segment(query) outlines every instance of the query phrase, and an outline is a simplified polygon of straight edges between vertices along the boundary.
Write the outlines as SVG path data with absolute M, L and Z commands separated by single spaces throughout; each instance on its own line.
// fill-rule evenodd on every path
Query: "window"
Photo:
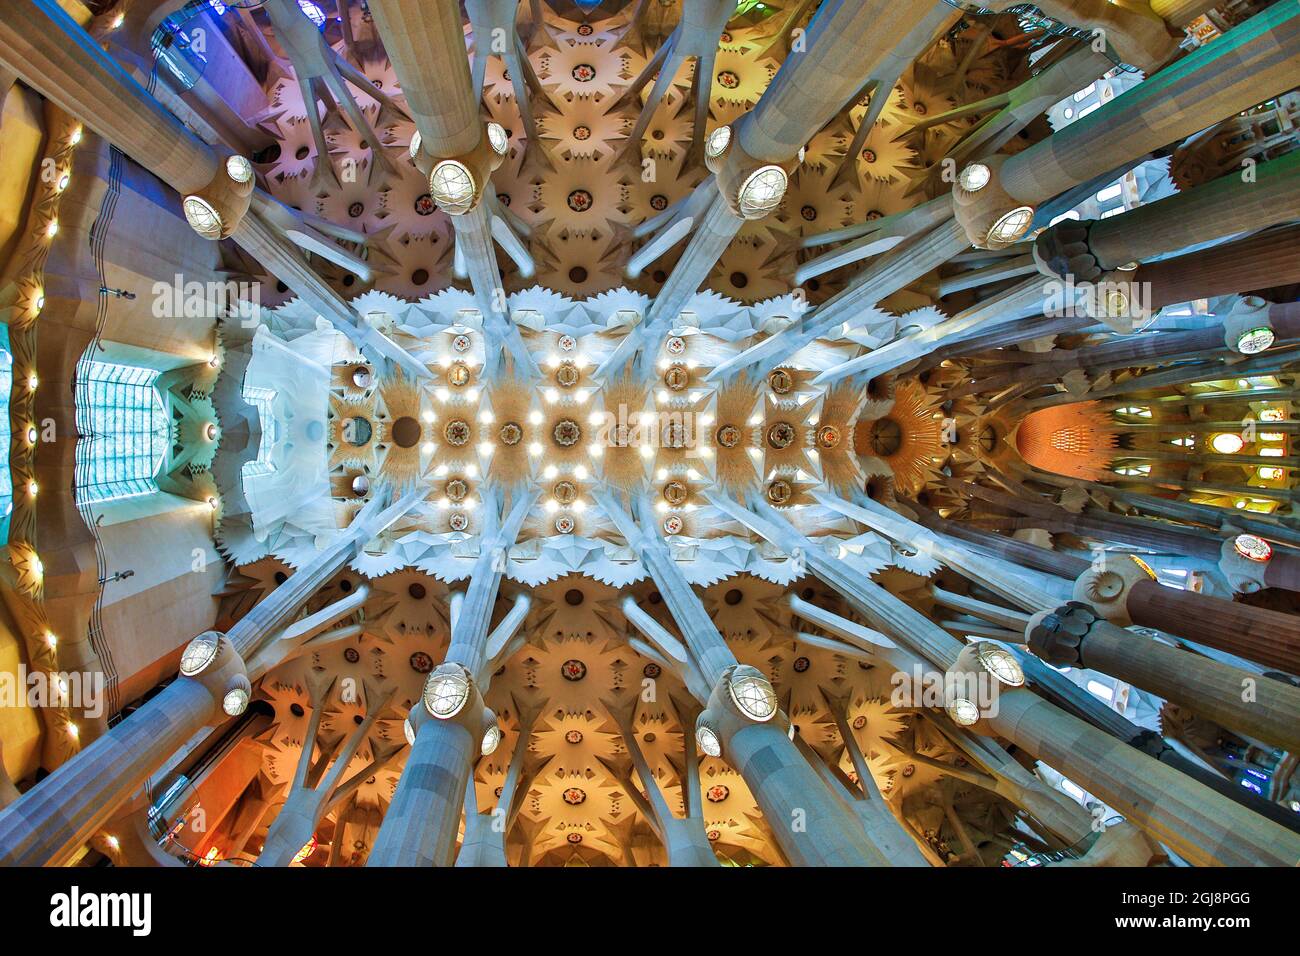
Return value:
M 1151 471 L 1151 464 L 1125 464 L 1123 465 L 1118 465 L 1113 469 L 1115 473 L 1124 476 L 1142 476 L 1149 475 Z
M 1087 683 L 1086 689 L 1096 696 L 1109 703 L 1113 700 L 1114 696 L 1113 688 L 1096 680 L 1090 679 Z
M 257 457 L 255 461 L 244 463 L 243 476 L 268 474 L 276 470 L 272 455 L 277 439 L 277 423 L 274 416 L 272 403 L 277 393 L 271 389 L 254 386 L 246 386 L 243 393 L 244 400 L 254 406 L 258 411 L 261 435 Z
M 158 490 L 154 479 L 167 449 L 169 430 L 161 401 L 153 384 L 159 373 L 152 369 L 84 360 L 78 365 L 77 388 L 77 426 L 82 437 L 77 446 L 76 501 L 82 505 L 152 493 Z

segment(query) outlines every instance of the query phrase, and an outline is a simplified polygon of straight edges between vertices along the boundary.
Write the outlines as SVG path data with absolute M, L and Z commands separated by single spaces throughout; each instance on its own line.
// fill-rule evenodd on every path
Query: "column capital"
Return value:
M 417 129 L 410 143 L 409 154 L 416 167 L 428 177 L 431 196 L 442 210 L 452 216 L 464 215 L 478 206 L 492 174 L 502 163 L 509 148 L 509 139 L 503 127 L 495 122 L 488 122 L 474 149 L 454 156 L 437 157 L 424 149 L 421 135 Z
M 735 734 L 753 724 L 769 722 L 788 730 L 789 718 L 781 711 L 775 690 L 770 682 L 758 669 L 750 665 L 736 664 L 724 670 L 715 683 L 705 708 L 696 719 L 696 743 L 702 751 L 711 756 L 723 754 Z
M 214 723 L 224 720 L 226 716 L 238 716 L 246 710 L 251 697 L 251 686 L 243 659 L 234 645 L 224 633 L 212 630 L 202 633 L 190 641 L 182 652 L 179 668 L 180 680 L 190 681 L 204 688 L 212 698 L 212 715 L 209 722 Z
M 707 138 L 705 144 L 705 165 L 715 174 L 718 191 L 728 208 L 735 216 L 747 220 L 762 219 L 779 206 L 787 190 L 789 175 L 802 161 L 804 152 L 801 148 L 797 157 L 780 164 L 764 162 L 751 156 L 741 147 L 733 126 L 722 126 L 714 130 Z
M 1234 591 L 1243 594 L 1254 593 L 1268 586 L 1265 580 L 1265 573 L 1273 554 L 1272 547 L 1263 539 L 1253 534 L 1231 534 L 1222 541 L 1218 568 Z
M 408 739 L 416 737 L 426 723 L 456 723 L 465 728 L 473 740 L 479 742 L 482 753 L 490 753 L 500 741 L 500 730 L 495 713 L 486 705 L 477 683 L 468 669 L 456 661 L 445 661 L 430 672 L 424 684 L 420 702 L 411 709 L 407 719 Z
M 253 168 L 249 158 L 232 153 L 224 157 L 208 184 L 193 192 L 183 196 L 182 207 L 187 223 L 203 238 L 214 240 L 227 238 L 234 233 L 250 207 L 255 186 Z
M 1127 603 L 1133 586 L 1142 581 L 1155 579 L 1149 567 L 1131 555 L 1117 554 L 1112 556 L 1104 555 L 1077 578 L 1073 590 L 1073 601 L 1088 608 L 1092 613 L 1121 627 L 1126 627 L 1133 623 L 1127 607 Z
M 1025 632 L 1029 649 L 1042 660 L 1056 668 L 1067 667 L 1086 667 L 1083 658 L 1083 642 L 1098 618 L 1087 605 L 1076 601 L 1072 601 L 1060 607 L 1039 612 L 1031 617 L 1025 628 Z
M 996 155 L 968 164 L 959 171 L 952 187 L 954 217 L 966 234 L 970 244 L 978 248 L 1000 249 L 1019 241 L 1031 227 L 1035 212 L 1035 206 L 1025 204 L 1011 195 L 1001 184 L 1001 170 L 1009 157 Z

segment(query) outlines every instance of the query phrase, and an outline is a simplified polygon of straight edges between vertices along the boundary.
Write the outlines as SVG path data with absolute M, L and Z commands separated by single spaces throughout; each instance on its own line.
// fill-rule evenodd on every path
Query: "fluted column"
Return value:
M 1300 226 L 1290 225 L 1264 231 L 1240 240 L 1228 242 L 1184 255 L 1139 265 L 1133 280 L 1149 289 L 1149 307 L 1156 310 L 1172 304 L 1289 284 L 1300 283 Z
M 1134 624 L 1157 629 L 1296 675 L 1300 675 L 1300 616 L 1225 600 L 1196 592 L 1166 587 L 1149 579 L 1135 583 L 1127 598 L 1126 609 Z
M 760 169 L 780 166 L 784 193 L 785 176 L 798 161 L 800 150 L 860 89 L 867 78 L 919 24 L 928 19 L 932 6 L 926 3 L 900 5 L 882 0 L 829 0 L 823 3 L 808 28 L 806 52 L 791 52 L 754 109 L 735 123 L 726 142 L 706 159 L 716 174 L 721 199 L 714 201 L 701 228 L 674 267 L 666 288 L 647 315 L 640 341 L 651 341 L 676 319 L 681 309 L 705 280 L 745 218 L 762 218 L 780 201 L 760 210 L 747 207 L 745 186 Z
M 494 248 L 489 214 L 483 207 L 483 195 L 491 174 L 509 149 L 502 129 L 497 142 L 486 136 L 466 54 L 460 5 L 442 0 L 430 4 L 419 0 L 374 0 L 370 8 L 419 133 L 419 145 L 411 151 L 417 167 L 427 175 L 448 161 L 471 180 L 473 195 L 465 202 L 453 206 L 440 200 L 436 188 L 433 195 L 449 214 L 457 236 L 457 254 L 470 279 L 486 331 L 497 332 L 509 325 L 501 274 Z M 516 372 L 531 375 L 535 370 L 515 332 L 505 336 L 516 357 Z M 499 227 L 510 228 L 503 219 Z
M 1292 152 L 1256 167 L 1254 180 L 1247 181 L 1240 175 L 1225 176 L 1126 213 L 1091 223 L 1087 235 L 1088 247 L 1103 272 L 1192 245 L 1214 241 L 1245 232 L 1300 219 L 1300 153 Z
M 251 164 L 235 170 L 228 163 L 229 149 L 209 147 L 166 110 L 52 0 L 34 0 L 28 15 L 5 18 L 0 24 L 0 61 L 56 104 L 81 120 L 186 199 L 197 197 L 216 215 L 218 235 L 200 231 L 207 239 L 231 236 L 272 273 L 360 346 L 366 343 L 419 377 L 429 377 L 428 369 L 369 326 L 317 276 L 280 229 L 248 210 L 255 190 Z
M 847 717 L 847 700 L 837 697 L 824 686 L 821 691 L 858 777 L 858 788 L 850 794 L 854 809 L 873 843 L 879 846 L 895 866 L 921 866 L 930 865 L 913 838 L 893 814 L 872 775 L 868 764 Z
M 219 162 L 215 151 L 189 132 L 182 123 L 134 80 L 53 0 L 30 0 L 23 12 L 13 11 L 0 22 L 0 61 L 33 88 L 64 109 L 184 195 L 205 187 L 218 174 Z
M 387 707 L 395 692 L 395 686 L 365 680 L 365 718 L 344 740 L 336 753 L 322 745 L 321 761 L 314 767 L 312 761 L 324 707 L 334 683 L 334 677 L 326 677 L 320 672 L 310 672 L 307 679 L 312 699 L 312 713 L 302 751 L 286 801 L 269 830 L 257 863 L 262 866 L 288 866 L 299 851 L 310 841 L 321 821 L 331 808 L 341 803 L 395 754 L 397 747 L 375 755 L 372 761 L 345 782 L 343 775 L 381 712 Z M 326 772 L 331 756 L 334 764 Z M 314 779 L 323 775 L 318 784 Z
M 786 328 L 715 367 L 706 377 L 712 381 L 725 381 L 744 369 L 753 367 L 756 373 L 763 374 L 790 360 L 794 354 L 815 340 L 828 334 L 840 323 L 852 325 L 854 318 L 967 248 L 969 242 L 962 225 L 951 219 L 944 219 L 937 226 L 904 240 L 869 264 L 838 293 L 813 311 L 800 317 Z
M 607 763 L 606 767 L 622 780 L 629 796 L 659 837 L 670 867 L 717 867 L 719 863 L 709 843 L 699 805 L 700 796 L 698 758 L 695 751 L 693 714 L 681 714 L 684 748 L 681 783 L 686 816 L 678 818 L 671 810 L 637 740 L 632 720 L 636 705 L 636 696 L 629 701 L 605 701 L 607 708 L 617 724 L 637 777 L 646 791 L 643 799 L 632 780 L 630 772 L 623 772 Z

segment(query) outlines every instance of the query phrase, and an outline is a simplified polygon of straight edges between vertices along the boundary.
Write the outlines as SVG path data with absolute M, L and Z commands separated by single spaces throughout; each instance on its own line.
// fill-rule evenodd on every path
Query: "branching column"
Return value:
M 611 700 L 604 703 L 618 726 L 631 761 L 631 768 L 625 771 L 602 760 L 608 770 L 618 778 L 641 814 L 655 831 L 664 847 L 669 867 L 717 867 L 719 863 L 708 841 L 700 804 L 699 758 L 696 752 L 693 729 L 700 707 L 684 707 L 685 702 L 674 701 L 682 725 L 684 750 L 682 767 L 678 768 L 686 815 L 678 818 L 671 810 L 637 741 L 633 721 L 637 697 L 631 694 L 628 701 Z M 632 778 L 632 768 L 645 790 L 644 798 Z
M 762 218 L 778 206 L 785 190 L 789 171 L 798 164 L 801 149 L 861 88 L 865 80 L 932 11 L 927 3 L 900 5 L 878 0 L 834 0 L 823 4 L 809 25 L 804 52 L 792 51 L 753 110 L 728 129 L 715 131 L 706 147 L 706 162 L 717 175 L 718 196 L 705 216 L 703 227 L 695 234 L 642 323 L 629 338 L 634 343 L 618 350 L 602 369 L 614 370 L 642 344 L 656 341 L 677 320 L 683 307 L 703 284 L 729 242 L 746 219 Z
M 411 496 L 382 512 L 377 498 L 332 545 L 296 571 L 224 635 L 212 631 L 195 639 L 182 657 L 182 676 L 0 813 L 0 865 L 59 865 L 67 861 L 137 788 L 205 724 L 223 721 L 229 693 L 242 689 L 244 702 L 229 712 L 238 714 L 247 704 L 250 688 L 247 673 L 256 673 L 255 658 L 259 650 L 273 640 L 330 577 L 358 554 L 365 543 L 409 508 L 415 499 Z
M 510 830 L 522 807 L 524 798 L 539 767 L 536 755 L 530 760 L 529 747 L 532 731 L 541 708 L 537 705 L 520 708 L 516 700 L 515 707 L 519 723 L 518 732 L 496 808 L 487 814 L 478 812 L 477 787 L 472 773 L 466 785 L 465 802 L 465 833 L 455 863 L 456 867 L 508 867 L 506 843 Z
M 288 866 L 298 852 L 310 841 L 321 821 L 331 809 L 343 803 L 361 784 L 390 760 L 400 748 L 393 747 L 375 755 L 373 760 L 345 782 L 342 776 L 376 720 L 392 699 L 396 688 L 368 680 L 364 682 L 366 714 L 361 724 L 329 748 L 322 743 L 320 760 L 313 766 L 313 753 L 316 748 L 324 707 L 334 686 L 334 677 L 325 677 L 323 672 L 311 671 L 307 678 L 312 710 L 302 752 L 285 803 L 270 828 L 257 863 L 263 866 Z
M 980 720 L 986 731 L 1009 739 L 1122 812 L 1155 839 L 1166 844 L 1191 863 L 1202 865 L 1295 865 L 1300 859 L 1300 837 L 1223 798 L 1183 775 L 1065 712 L 1027 689 L 1004 687 L 998 696 L 996 713 Z M 810 571 L 838 592 L 867 618 L 879 622 L 899 641 L 944 670 L 956 664 L 963 647 L 955 638 L 842 560 L 830 556 L 798 532 L 774 508 L 759 498 L 752 498 L 749 509 L 721 495 L 710 493 L 708 499 L 724 512 L 783 549 L 802 553 Z
M 493 243 L 494 229 L 509 231 L 509 222 L 493 215 L 484 199 L 491 173 L 500 165 L 509 148 L 508 138 L 499 124 L 482 124 L 469 67 L 459 4 L 445 2 L 425 3 L 420 0 L 375 0 L 370 7 L 417 127 L 418 141 L 413 141 L 411 153 L 417 167 L 430 178 L 430 195 L 450 216 L 457 235 L 457 256 L 470 280 L 486 332 L 502 341 L 514 356 L 517 374 L 536 375 L 536 369 L 516 327 L 509 320 L 504 289 Z M 495 374 L 498 350 L 489 348 L 488 374 Z
M 255 191 L 253 168 L 246 158 L 229 155 L 229 150 L 210 148 L 167 111 L 52 0 L 33 0 L 31 12 L 0 21 L 0 61 L 49 99 L 77 117 L 182 196 L 187 221 L 209 240 L 231 236 L 276 276 L 360 346 L 371 344 L 385 357 L 399 361 L 414 375 L 428 377 L 428 369 L 370 327 L 316 275 L 283 232 L 249 208 Z
M 827 790 L 790 740 L 774 706 L 764 719 L 745 713 L 735 702 L 733 678 L 740 665 L 673 559 L 663 539 L 642 529 L 654 523 L 644 518 L 638 524 L 608 491 L 597 491 L 593 495 L 649 571 L 680 630 L 696 666 L 713 689 L 705 717 L 713 716 L 710 728 L 720 742 L 723 756 L 745 779 L 785 855 L 793 865 L 886 865 L 889 861 L 870 842 L 850 810 Z M 751 680 L 750 672 L 766 683 L 751 667 L 742 679 Z
M 368 866 L 452 866 L 465 790 L 486 729 L 494 718 L 484 705 L 475 678 L 486 659 L 491 617 L 507 561 L 507 553 L 538 493 L 534 490 L 517 492 L 508 514 L 498 519 L 495 503 L 485 507 L 488 523 L 480 538 L 480 554 L 469 577 L 469 585 L 458 612 L 453 617 L 451 638 L 445 661 L 431 673 L 426 681 L 422 704 L 417 702 L 408 719 L 415 737 L 400 780 L 370 855 Z

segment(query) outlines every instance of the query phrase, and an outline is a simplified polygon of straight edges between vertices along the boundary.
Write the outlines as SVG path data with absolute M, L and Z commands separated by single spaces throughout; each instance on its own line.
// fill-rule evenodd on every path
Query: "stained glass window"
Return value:
M 81 505 L 152 493 L 158 490 L 155 479 L 167 447 L 169 429 L 161 400 L 153 384 L 159 373 L 152 369 L 84 360 L 78 366 L 77 397 L 77 426 L 81 437 L 77 447 L 76 501 Z

